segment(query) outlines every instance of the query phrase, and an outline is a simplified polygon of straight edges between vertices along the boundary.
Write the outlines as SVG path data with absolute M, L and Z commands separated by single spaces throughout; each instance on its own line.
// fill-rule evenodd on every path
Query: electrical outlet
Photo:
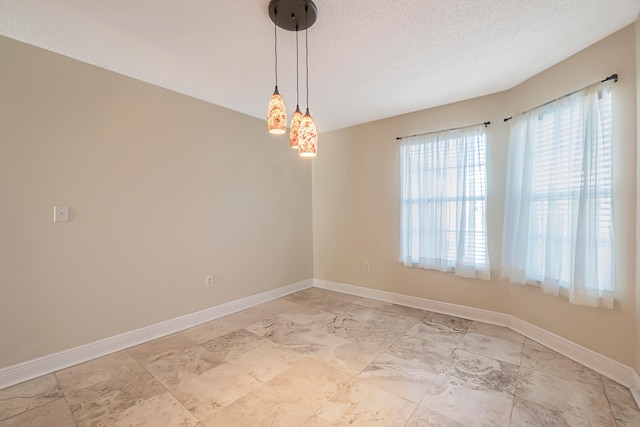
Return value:
M 370 265 L 369 261 L 365 261 L 364 264 L 364 269 L 365 271 L 369 271 L 370 269 Z
M 205 278 L 205 286 L 208 287 L 212 286 L 213 284 L 213 275 L 206 275 Z

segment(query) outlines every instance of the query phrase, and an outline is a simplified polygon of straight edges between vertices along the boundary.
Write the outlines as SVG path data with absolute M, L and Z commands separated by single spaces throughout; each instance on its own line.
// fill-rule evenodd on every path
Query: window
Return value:
M 406 138 L 401 143 L 401 260 L 406 266 L 415 266 L 443 271 L 453 271 L 462 277 L 476 277 L 488 280 L 490 275 L 487 246 L 486 221 L 486 137 L 483 125 L 469 127 Z
M 512 125 L 510 138 L 502 261 L 502 274 L 515 283 L 539 284 L 545 292 L 567 295 L 572 303 L 583 305 L 612 307 L 615 287 L 612 206 L 612 105 L 610 88 L 599 84 L 556 100 L 522 115 Z

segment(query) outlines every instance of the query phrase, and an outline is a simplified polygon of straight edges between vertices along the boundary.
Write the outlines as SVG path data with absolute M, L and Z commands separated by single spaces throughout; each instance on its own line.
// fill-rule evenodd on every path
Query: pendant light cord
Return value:
M 277 9 L 275 9 L 274 12 L 275 19 L 274 20 L 274 37 L 275 41 L 274 45 L 275 67 L 275 85 L 277 89 L 278 81 L 278 67 L 277 46 Z
M 309 73 L 308 46 L 308 5 L 305 5 L 305 31 L 306 65 L 306 97 L 307 111 L 309 106 Z
M 299 104 L 299 57 L 298 36 L 298 27 L 296 24 L 296 94 L 297 108 Z

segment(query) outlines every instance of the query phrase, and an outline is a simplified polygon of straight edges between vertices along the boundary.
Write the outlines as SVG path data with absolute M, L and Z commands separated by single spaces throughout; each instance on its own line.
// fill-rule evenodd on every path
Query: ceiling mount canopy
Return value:
M 291 31 L 301 31 L 310 27 L 315 23 L 317 15 L 317 10 L 316 6 L 312 0 L 271 0 L 268 8 L 270 19 L 279 27 Z

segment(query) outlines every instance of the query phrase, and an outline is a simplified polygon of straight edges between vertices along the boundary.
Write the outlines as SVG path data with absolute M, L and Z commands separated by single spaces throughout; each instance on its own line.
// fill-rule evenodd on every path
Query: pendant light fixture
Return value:
M 291 120 L 290 129 L 290 148 L 298 150 L 298 145 L 299 132 L 301 121 L 303 116 L 299 108 L 299 57 L 298 36 L 297 25 L 296 28 L 296 109 L 292 116 Z
M 278 82 L 277 78 L 278 74 L 277 49 L 277 9 L 274 13 L 274 21 L 275 71 L 275 89 L 269 101 L 267 119 L 268 129 L 269 133 L 276 134 L 284 134 L 286 130 L 287 115 L 284 100 L 278 91 Z
M 317 147 L 318 139 L 317 130 L 315 122 L 311 116 L 309 110 L 309 86 L 308 45 L 308 33 L 305 29 L 306 61 L 306 97 L 307 103 L 306 112 L 301 121 L 298 138 L 298 143 L 299 155 L 302 157 L 315 157 L 317 153 Z
M 308 90 L 309 86 L 308 53 L 308 34 L 306 30 L 315 23 L 317 16 L 317 9 L 312 0 L 271 0 L 268 8 L 270 17 L 276 26 L 287 30 L 296 32 L 296 89 L 297 101 L 296 110 L 291 119 L 290 140 L 291 148 L 297 148 L 301 157 L 314 157 L 317 152 L 317 131 L 315 123 L 309 112 L 308 104 L 309 96 Z M 284 101 L 280 104 L 275 103 L 282 99 L 277 90 L 277 33 L 276 36 L 276 87 L 269 104 L 268 121 L 269 132 L 283 134 L 286 129 L 286 115 Z M 299 108 L 299 95 L 298 34 L 300 30 L 305 30 L 306 60 L 306 85 L 307 91 L 306 95 L 307 103 L 306 114 L 303 116 Z M 272 122 L 274 123 L 273 129 L 278 128 L 276 132 L 272 131 Z M 304 22 L 300 19 L 304 14 Z M 274 108 L 272 109 L 272 101 L 274 101 Z M 272 121 L 272 111 L 274 115 Z

